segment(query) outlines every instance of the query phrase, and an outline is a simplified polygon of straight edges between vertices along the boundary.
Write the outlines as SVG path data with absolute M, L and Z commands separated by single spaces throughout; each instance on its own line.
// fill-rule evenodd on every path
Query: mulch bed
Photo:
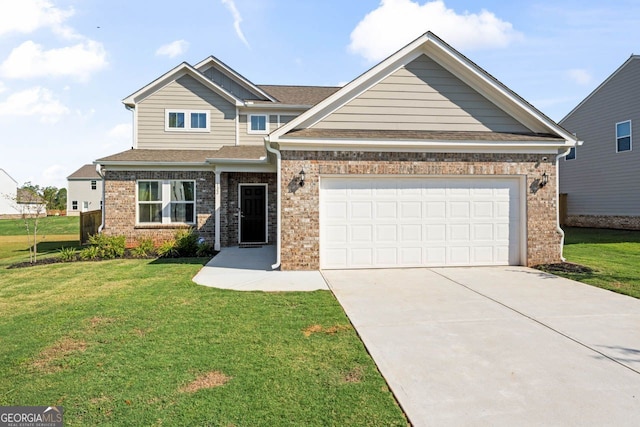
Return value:
M 573 263 L 565 262 L 560 262 L 562 263 L 543 264 L 536 266 L 537 269 L 547 272 L 552 273 L 567 273 L 586 274 L 590 274 L 594 272 L 592 268 L 585 266 Z

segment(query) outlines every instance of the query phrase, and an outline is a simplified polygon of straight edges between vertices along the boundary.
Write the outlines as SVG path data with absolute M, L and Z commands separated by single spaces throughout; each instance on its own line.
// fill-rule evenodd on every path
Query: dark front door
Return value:
M 240 187 L 240 243 L 266 243 L 266 186 L 260 185 L 244 185 Z

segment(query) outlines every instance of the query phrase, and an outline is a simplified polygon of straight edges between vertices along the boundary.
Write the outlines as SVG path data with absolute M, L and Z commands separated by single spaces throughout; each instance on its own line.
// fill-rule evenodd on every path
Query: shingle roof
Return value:
M 18 204 L 40 204 L 44 203 L 44 199 L 40 196 L 31 190 L 25 188 L 21 188 L 17 190 L 16 200 Z
M 275 85 L 258 85 L 258 87 L 283 104 L 294 105 L 314 105 L 331 95 L 340 89 L 340 87 L 318 86 L 297 86 Z M 257 103 L 261 101 L 256 101 Z
M 227 159 L 250 160 L 257 160 L 266 156 L 266 152 L 263 146 L 225 146 L 217 150 L 164 150 L 142 149 L 132 149 L 99 159 L 95 162 L 141 162 L 164 163 L 205 163 L 207 159 Z
M 283 137 L 302 138 L 350 139 L 360 139 L 381 140 L 379 139 L 418 140 L 457 141 L 537 141 L 564 141 L 564 139 L 550 134 L 526 133 L 489 132 L 475 131 L 422 131 L 400 130 L 353 130 L 331 129 L 318 129 L 310 128 L 290 131 Z
M 67 177 L 67 179 L 96 179 L 100 180 L 102 178 L 98 174 L 94 165 L 92 164 L 86 164 L 77 170 Z

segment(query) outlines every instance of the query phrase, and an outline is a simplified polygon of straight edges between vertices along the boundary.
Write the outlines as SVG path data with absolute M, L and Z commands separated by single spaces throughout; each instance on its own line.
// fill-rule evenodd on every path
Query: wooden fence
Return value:
M 90 237 L 91 236 L 98 233 L 98 230 L 102 222 L 102 210 L 93 210 L 95 211 L 81 212 L 80 215 L 80 244 L 87 244 Z

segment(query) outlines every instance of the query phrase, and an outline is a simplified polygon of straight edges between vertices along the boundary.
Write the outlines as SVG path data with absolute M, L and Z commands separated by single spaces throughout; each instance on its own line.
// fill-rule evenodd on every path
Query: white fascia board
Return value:
M 186 62 L 184 62 L 144 87 L 125 98 L 122 101 L 126 106 L 133 107 L 138 103 L 167 85 L 172 82 L 187 74 L 194 78 L 199 82 L 219 95 L 226 99 L 235 106 L 243 106 L 244 102 L 216 84 Z
M 266 163 L 253 165 L 247 164 L 230 165 L 232 164 L 216 164 L 214 168 L 214 172 L 242 172 L 265 173 L 276 173 L 276 164 L 267 164 Z
M 559 149 L 566 149 L 572 147 L 574 143 L 567 141 L 560 143 L 540 143 L 528 141 L 494 141 L 490 142 L 476 141 L 446 141 L 386 140 L 344 140 L 334 139 L 328 140 L 316 139 L 312 140 L 298 139 L 282 139 L 278 141 L 280 151 L 360 151 L 383 152 L 416 152 L 420 151 L 431 152 L 523 152 L 530 153 L 534 152 L 555 153 Z
M 309 105 L 284 104 L 276 103 L 272 104 L 258 103 L 257 104 L 250 101 L 245 101 L 243 107 L 246 109 L 270 109 L 293 110 L 308 110 L 313 106 Z
M 252 91 L 260 95 L 273 102 L 277 101 L 246 78 L 224 63 L 215 57 L 211 55 L 195 65 L 195 68 L 200 71 L 200 70 L 204 71 L 211 67 L 206 66 L 211 64 L 216 65 L 221 68 L 227 73 L 244 84 L 246 86 Z
M 146 171 L 153 170 L 182 171 L 194 171 L 211 170 L 211 165 L 199 162 L 141 162 L 105 161 L 107 162 L 95 161 L 94 164 L 98 164 L 104 167 L 108 170 L 129 171 L 138 171 L 142 170 Z

